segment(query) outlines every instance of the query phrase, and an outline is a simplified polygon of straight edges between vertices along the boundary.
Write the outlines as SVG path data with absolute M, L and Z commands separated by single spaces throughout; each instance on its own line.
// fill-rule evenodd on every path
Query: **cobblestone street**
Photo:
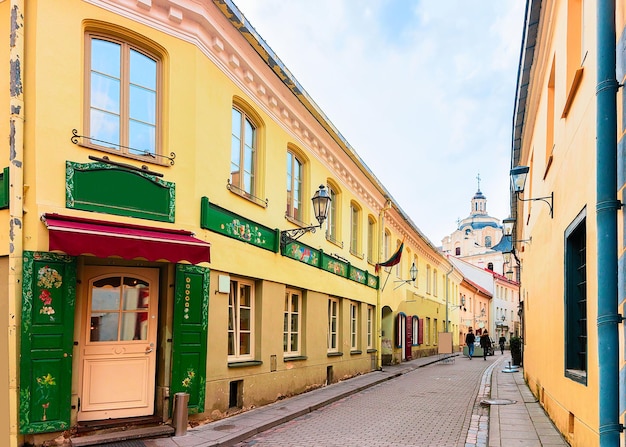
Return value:
M 334 446 L 340 447 L 355 446 L 464 446 L 469 428 L 473 409 L 483 373 L 495 358 L 490 356 L 486 362 L 481 358 L 468 359 L 458 356 L 453 363 L 439 363 L 415 370 L 398 378 L 378 385 L 276 427 L 238 444 L 237 447 L 267 447 L 290 446 L 295 447 Z

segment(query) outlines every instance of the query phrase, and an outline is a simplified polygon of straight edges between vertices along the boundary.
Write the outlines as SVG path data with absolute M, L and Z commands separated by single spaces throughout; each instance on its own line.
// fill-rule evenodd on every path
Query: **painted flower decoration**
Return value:
M 61 287 L 62 283 L 62 276 L 58 272 L 58 271 L 48 266 L 44 266 L 38 270 L 38 279 L 37 286 L 48 289 Z
M 42 386 L 45 387 L 55 386 L 56 384 L 54 377 L 53 378 L 49 372 L 47 375 L 40 377 L 37 378 L 37 383 Z
M 43 303 L 45 305 L 50 305 L 52 301 L 52 297 L 49 291 L 45 289 L 43 290 L 42 290 L 39 296 L 39 298 Z
M 187 377 L 183 378 L 182 385 L 185 389 L 189 389 L 191 387 L 193 379 L 195 376 L 195 372 L 191 369 L 187 371 Z

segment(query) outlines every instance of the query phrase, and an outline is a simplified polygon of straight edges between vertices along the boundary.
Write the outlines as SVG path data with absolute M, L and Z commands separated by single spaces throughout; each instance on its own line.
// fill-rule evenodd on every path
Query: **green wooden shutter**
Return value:
M 76 267 L 75 258 L 43 252 L 24 252 L 23 272 L 20 375 L 20 432 L 26 434 L 58 431 L 68 429 L 70 422 L 73 333 L 76 286 Z
M 197 266 L 178 264 L 176 274 L 176 284 L 173 323 L 172 382 L 170 388 L 171 403 L 176 392 L 185 392 L 189 394 L 189 413 L 203 412 L 205 397 L 207 347 L 208 325 L 209 285 L 209 269 Z

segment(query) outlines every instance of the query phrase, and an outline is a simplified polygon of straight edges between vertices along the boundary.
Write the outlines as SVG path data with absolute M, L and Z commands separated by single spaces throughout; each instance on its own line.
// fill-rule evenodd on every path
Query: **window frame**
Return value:
M 338 298 L 330 297 L 328 299 L 328 328 L 327 351 L 329 353 L 339 353 L 339 334 L 340 336 L 339 327 L 339 307 L 340 303 Z
M 362 258 L 363 256 L 361 252 L 361 208 L 354 202 L 350 202 L 350 246 L 349 250 L 352 255 Z
M 419 344 L 419 320 L 418 316 L 414 315 L 413 314 L 411 323 L 412 325 L 412 346 L 418 346 Z
M 231 108 L 231 151 L 230 164 L 229 183 L 239 195 L 248 198 L 253 199 L 259 196 L 258 190 L 259 172 L 258 168 L 259 150 L 259 137 L 261 125 L 253 114 L 249 112 L 247 108 L 234 101 Z M 241 167 L 246 164 L 245 151 L 245 142 L 246 136 L 243 132 L 247 121 L 254 132 L 252 139 L 252 153 L 251 172 L 250 191 L 246 190 L 244 176 L 241 175 Z M 235 182 L 233 178 L 234 171 L 233 170 L 233 138 L 235 135 L 233 125 L 233 112 L 236 111 L 240 114 L 240 131 L 237 137 L 239 141 L 239 163 L 237 166 L 239 170 L 239 181 Z
M 587 289 L 588 285 L 586 265 L 587 261 L 587 240 L 586 207 L 572 222 L 564 232 L 564 365 L 564 375 L 577 382 L 586 385 L 589 359 L 588 326 L 588 302 Z M 580 262 L 580 252 L 584 252 L 584 261 Z M 584 361 L 581 362 L 580 353 L 584 353 Z M 584 285 L 584 290 L 580 290 L 580 285 Z M 585 346 L 580 346 L 583 339 Z M 579 309 L 582 304 L 583 309 Z
M 228 347 L 228 362 L 234 362 L 250 360 L 254 360 L 255 350 L 255 285 L 253 281 L 236 278 L 231 277 L 228 307 L 228 323 L 234 323 L 232 329 L 229 326 L 227 339 Z M 246 331 L 241 329 L 241 307 L 249 309 L 250 328 Z M 249 334 L 249 354 L 241 354 L 241 336 L 242 332 Z M 241 306 L 241 291 L 240 286 L 248 287 L 250 292 L 249 301 L 249 306 Z M 232 342 L 233 340 L 232 352 L 230 347 L 231 340 L 230 335 L 231 331 L 233 333 Z M 236 306 L 237 312 L 231 314 L 231 307 L 233 310 Z M 233 291 L 236 290 L 236 300 L 233 299 Z M 234 343 L 236 339 L 239 343 Z M 234 289 L 233 288 L 234 283 L 236 285 Z
M 326 186 L 331 200 L 326 221 L 326 229 L 325 236 L 328 241 L 340 246 L 343 247 L 340 236 L 340 228 L 341 218 L 340 214 L 341 204 L 340 189 L 334 184 L 329 181 Z
M 80 145 L 88 148 L 154 164 L 166 166 L 172 164 L 164 155 L 163 129 L 165 128 L 163 116 L 164 90 L 163 81 L 165 66 L 165 52 L 156 45 L 143 37 L 122 29 L 116 30 L 85 29 L 84 91 L 83 126 L 85 135 L 81 140 Z M 95 107 L 92 101 L 93 49 L 93 40 L 99 40 L 112 43 L 120 46 L 120 69 L 119 86 L 119 133 L 117 142 L 102 140 L 92 135 L 92 111 Z M 131 85 L 130 64 L 131 50 L 155 62 L 154 101 L 154 143 L 154 150 L 131 147 L 129 139 L 130 129 L 131 116 L 130 109 L 130 89 Z M 141 153 L 131 153 L 131 149 Z
M 287 288 L 285 292 L 285 307 L 283 313 L 283 353 L 285 357 L 302 355 L 302 327 L 303 299 L 301 291 L 294 289 Z M 297 348 L 293 351 L 292 346 L 289 342 L 294 334 L 297 336 Z M 297 327 L 295 332 L 292 326 L 294 313 L 297 317 L 296 321 Z M 292 304 L 295 297 L 298 303 L 296 312 L 292 311 L 293 307 Z
M 375 317 L 375 309 L 373 305 L 368 305 L 367 308 L 367 349 L 370 350 L 374 348 L 374 339 Z
M 287 188 L 286 193 L 287 197 L 285 214 L 288 219 L 292 219 L 298 222 L 303 222 L 305 219 L 303 203 L 305 172 L 305 161 L 297 152 L 290 148 L 287 149 L 287 170 L 286 174 L 287 178 Z M 297 169 L 299 174 L 299 179 L 295 178 L 295 173 Z M 299 205 L 298 209 L 293 205 L 297 202 Z M 298 189 L 294 188 L 296 183 L 298 184 Z M 289 208 L 291 203 L 291 213 Z
M 376 221 L 373 216 L 369 215 L 368 218 L 368 228 L 367 239 L 368 243 L 367 252 L 367 261 L 371 264 L 375 264 L 376 242 Z
M 359 348 L 359 303 L 351 301 L 349 305 L 350 327 L 350 345 L 351 351 L 357 351 Z

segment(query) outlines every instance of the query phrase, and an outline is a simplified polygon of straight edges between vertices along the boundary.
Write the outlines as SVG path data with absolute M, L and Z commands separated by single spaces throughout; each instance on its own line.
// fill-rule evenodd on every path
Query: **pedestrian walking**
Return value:
M 483 357 L 485 361 L 490 347 L 491 347 L 491 341 L 487 329 L 486 331 L 485 329 L 480 338 L 480 346 L 482 347 L 483 351 Z
M 506 339 L 504 335 L 501 335 L 499 339 L 499 343 L 501 351 L 501 355 L 505 354 L 504 353 L 504 348 L 506 340 Z
M 465 342 L 468 348 L 468 355 L 470 360 L 472 359 L 474 351 L 475 345 L 475 336 L 473 332 L 473 330 L 470 326 L 469 331 L 466 335 L 465 340 Z

